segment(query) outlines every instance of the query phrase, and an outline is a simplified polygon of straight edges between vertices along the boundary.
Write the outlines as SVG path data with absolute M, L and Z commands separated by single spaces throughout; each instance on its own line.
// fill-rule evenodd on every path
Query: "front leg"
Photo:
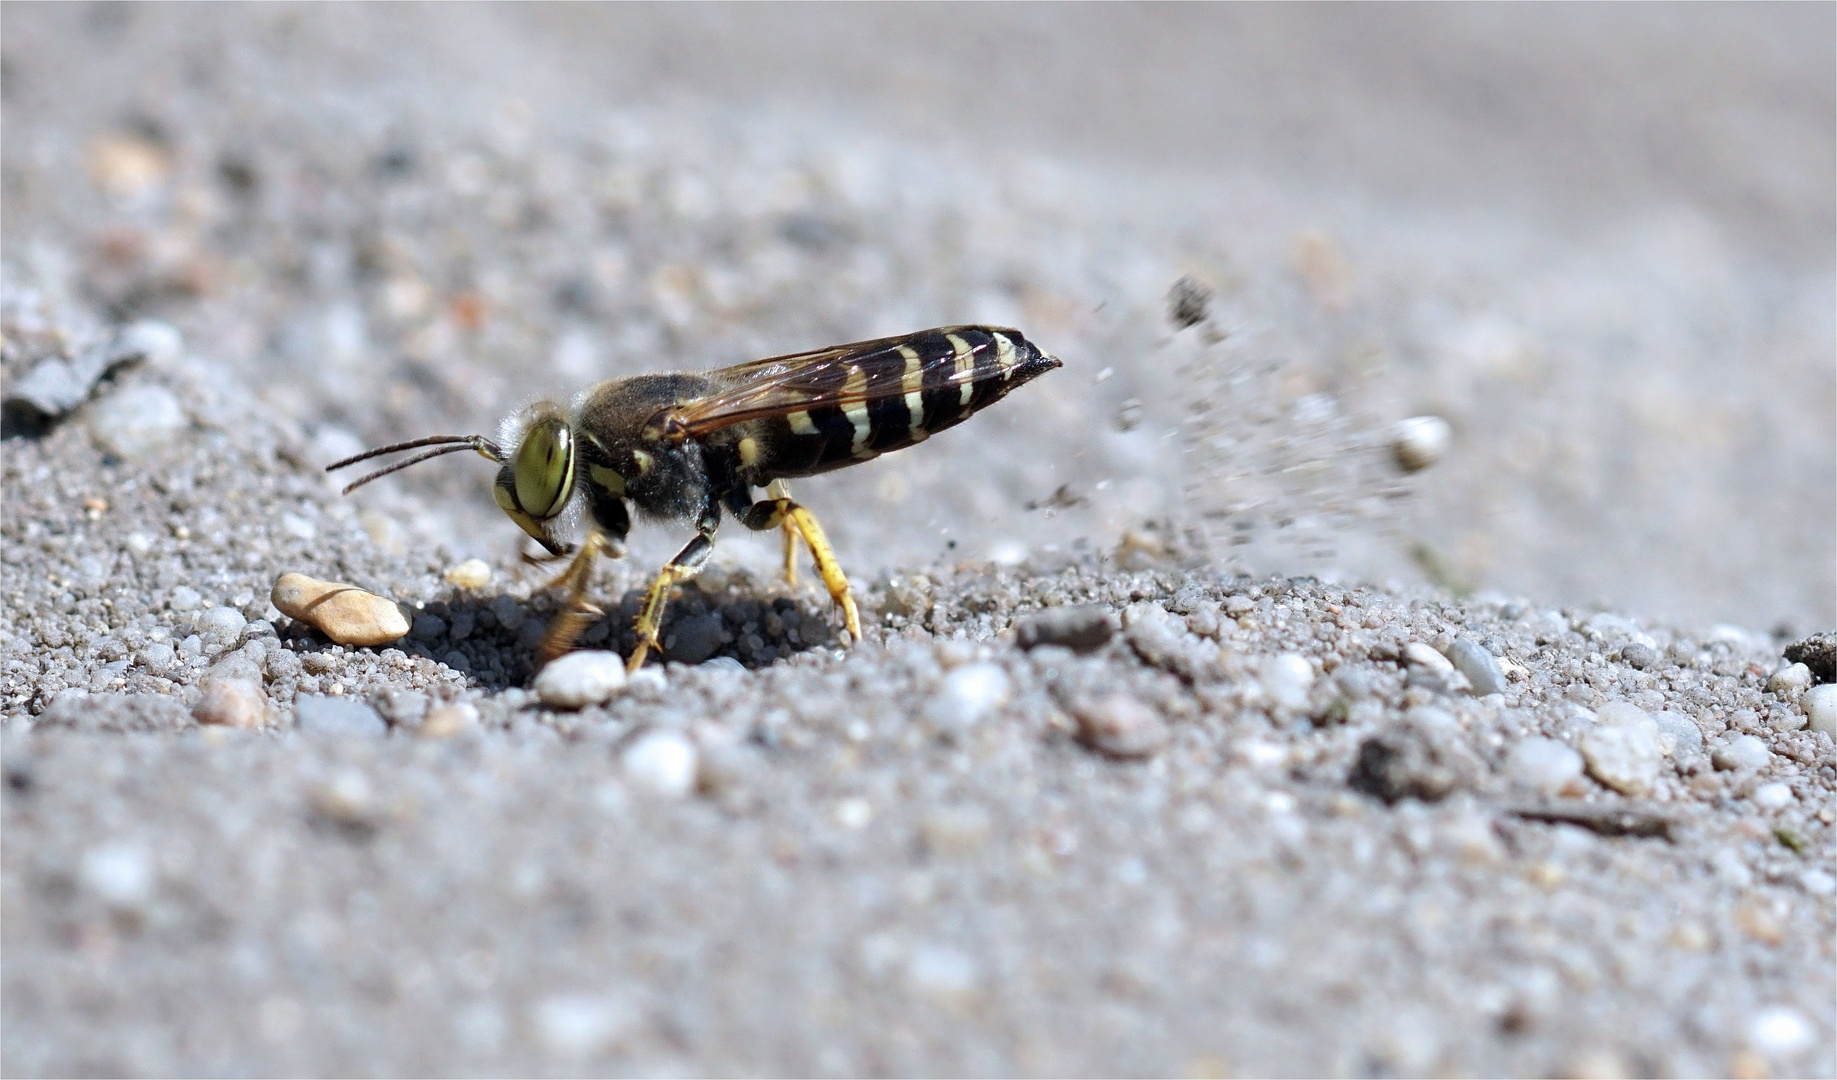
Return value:
M 740 519 L 749 529 L 760 531 L 782 527 L 786 529 L 787 538 L 794 529 L 809 549 L 818 572 L 833 600 L 842 610 L 846 627 L 854 642 L 860 642 L 862 634 L 857 608 L 852 598 L 848 582 L 816 518 L 810 511 L 786 497 L 766 498 L 751 505 Z
M 675 556 L 665 565 L 647 594 L 636 624 L 637 644 L 627 663 L 628 672 L 639 671 L 650 649 L 660 649 L 659 636 L 662 615 L 671 588 L 700 574 L 713 550 L 714 526 L 711 522 Z
M 598 527 L 591 531 L 566 570 L 544 588 L 566 588 L 566 599 L 563 609 L 554 619 L 545 633 L 540 650 L 541 663 L 546 664 L 569 651 L 578 637 L 601 613 L 600 609 L 585 601 L 585 593 L 591 577 L 595 558 L 604 551 L 617 558 L 621 546 Z

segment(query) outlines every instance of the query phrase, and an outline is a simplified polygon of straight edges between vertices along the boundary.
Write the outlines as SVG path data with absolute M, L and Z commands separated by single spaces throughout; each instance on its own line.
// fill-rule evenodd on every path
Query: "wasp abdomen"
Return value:
M 1025 383 L 1061 364 L 1013 330 L 965 326 L 926 331 L 903 338 L 846 362 L 832 403 L 812 403 L 811 407 L 760 421 L 753 447 L 742 447 L 742 459 L 752 458 L 749 480 L 804 476 L 828 471 L 907 447 L 960 422 Z

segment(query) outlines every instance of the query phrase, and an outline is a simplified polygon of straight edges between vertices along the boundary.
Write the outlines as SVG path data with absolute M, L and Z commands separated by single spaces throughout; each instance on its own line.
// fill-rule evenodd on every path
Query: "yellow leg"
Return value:
M 637 644 L 627 662 L 627 672 L 636 672 L 641 668 L 650 650 L 661 649 L 659 638 L 661 618 L 671 590 L 677 585 L 698 575 L 713 550 L 712 533 L 702 532 L 663 567 L 648 593 L 636 622 Z
M 855 643 L 863 638 L 857 609 L 851 595 L 848 582 L 815 516 L 804 507 L 786 500 L 778 504 L 787 524 L 794 526 L 811 552 L 817 570 L 834 602 L 842 609 L 846 628 Z
M 795 586 L 797 579 L 796 560 L 798 532 L 796 527 L 787 516 L 780 522 L 783 535 L 783 576 L 787 584 Z M 788 484 L 782 480 L 774 480 L 767 488 L 768 497 L 787 503 L 791 502 Z
M 548 584 L 546 588 L 567 588 L 567 600 L 563 611 L 557 615 L 545 633 L 540 652 L 541 662 L 545 664 L 568 652 L 578 637 L 603 612 L 597 607 L 585 601 L 585 594 L 591 575 L 595 557 L 610 546 L 604 534 L 595 529 L 589 535 L 564 572 Z

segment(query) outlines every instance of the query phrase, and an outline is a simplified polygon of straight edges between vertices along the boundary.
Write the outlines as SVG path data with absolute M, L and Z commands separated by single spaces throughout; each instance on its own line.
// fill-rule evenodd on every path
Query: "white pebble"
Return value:
M 1450 645 L 1448 657 L 1454 668 L 1460 671 L 1468 680 L 1474 694 L 1480 696 L 1504 692 L 1506 688 L 1505 675 L 1495 657 L 1482 646 L 1466 638 L 1458 638 Z
M 1668 755 L 1675 756 L 1681 753 L 1695 754 L 1701 752 L 1703 745 L 1701 730 L 1690 717 L 1672 711 L 1662 711 L 1651 715 L 1659 731 L 1661 747 Z
M 1505 766 L 1506 775 L 1518 784 L 1544 794 L 1558 794 L 1580 778 L 1583 766 L 1582 757 L 1577 751 L 1556 739 L 1532 737 L 1520 741 L 1508 754 Z
M 557 1057 L 586 1058 L 608 1050 L 631 1035 L 639 1025 L 640 1016 L 629 1002 L 615 997 L 570 994 L 553 996 L 538 1002 L 532 1012 L 532 1026 L 542 1046 Z
M 1753 792 L 1751 799 L 1755 805 L 1767 810 L 1777 810 L 1785 808 L 1795 801 L 1795 797 L 1790 787 L 1786 783 L 1774 782 L 1762 785 Z
M 949 947 L 934 945 L 921 945 L 913 950 L 908 963 L 907 976 L 912 988 L 927 997 L 948 1002 L 959 1001 L 976 991 L 982 974 L 975 959 L 967 953 Z
M 144 906 L 151 896 L 154 882 L 154 868 L 150 855 L 144 847 L 130 843 L 115 843 L 92 849 L 82 859 L 80 874 L 82 882 L 109 906 L 122 910 L 133 910 Z
M 1808 718 L 1811 729 L 1817 732 L 1822 732 L 1837 740 L 1837 682 L 1811 687 L 1800 696 L 1800 706 Z
M 1837 878 L 1825 871 L 1817 869 L 1808 869 L 1800 875 L 1801 886 L 1809 893 L 1816 896 L 1830 896 L 1837 891 Z
M 543 668 L 534 681 L 533 688 L 543 704 L 556 708 L 578 709 L 604 702 L 626 686 L 625 660 L 616 653 L 602 650 L 588 650 L 569 653 L 552 661 Z
M 1439 673 L 1445 674 L 1454 671 L 1453 665 L 1445 656 L 1428 644 L 1420 642 L 1411 642 L 1404 648 L 1404 658 L 1408 663 Z
M 202 596 L 198 591 L 188 586 L 181 585 L 174 588 L 170 593 L 167 606 L 172 611 L 187 611 L 194 610 L 202 604 Z
M 1579 740 L 1579 748 L 1590 774 L 1607 786 L 1625 795 L 1644 795 L 1657 780 L 1663 757 L 1657 726 L 1643 710 L 1624 702 L 1609 702 L 1599 710 L 1597 724 L 1584 732 Z
M 1795 699 L 1812 685 L 1813 679 L 1812 674 L 1808 666 L 1802 663 L 1794 663 L 1774 673 L 1768 681 L 1767 689 L 1779 696 L 1791 700 Z
M 472 557 L 447 570 L 444 575 L 445 580 L 454 587 L 472 590 L 482 589 L 490 582 L 492 575 L 491 567 L 482 560 Z
M 633 742 L 622 754 L 621 763 L 625 776 L 633 785 L 660 796 L 678 798 L 694 791 L 697 771 L 697 751 L 693 744 L 681 734 L 670 731 L 651 731 Z
M 1815 1040 L 1810 1024 L 1799 1012 L 1787 1006 L 1774 1006 L 1765 1009 L 1755 1016 L 1750 1025 L 1748 1034 L 1750 1045 L 1759 1052 L 1780 1057 L 1791 1057 L 1810 1047 Z
M 236 607 L 218 606 L 206 610 L 196 619 L 196 627 L 201 634 L 225 641 L 233 640 L 246 626 L 246 617 Z
M 1717 750 L 1711 757 L 1716 768 L 1727 771 L 1756 770 L 1769 765 L 1771 754 L 1766 744 L 1756 736 L 1743 734 L 1729 738 L 1727 745 Z
M 160 367 L 171 365 L 182 355 L 184 347 L 182 334 L 170 324 L 157 319 L 143 319 L 124 327 L 117 335 L 116 346 L 120 351 L 138 353 L 149 366 Z
M 1449 424 L 1438 416 L 1426 415 L 1408 418 L 1399 422 L 1393 430 L 1391 448 L 1397 464 L 1406 472 L 1417 472 L 1432 466 L 1442 460 L 1451 444 L 1452 430 Z
M 1072 710 L 1082 741 L 1093 749 L 1111 757 L 1127 759 L 1151 756 L 1167 742 L 1169 735 L 1168 725 L 1153 707 L 1126 694 L 1112 693 L 1092 700 L 1079 702 Z
M 1260 681 L 1264 694 L 1274 704 L 1284 709 L 1299 710 L 1307 705 L 1309 692 L 1315 679 L 1313 668 L 1305 657 L 1292 653 L 1284 653 L 1265 659 L 1260 667 Z
M 1011 698 L 1012 690 L 1009 678 L 999 666 L 991 663 L 973 663 L 959 667 L 943 679 L 938 690 L 926 707 L 925 714 L 936 726 L 945 729 L 964 729 L 972 726 L 1005 704 Z
M 125 387 L 96 403 L 90 411 L 88 424 L 92 437 L 104 450 L 128 460 L 139 458 L 162 445 L 187 426 L 188 420 L 176 397 L 162 386 L 141 384 Z
M 865 798 L 851 797 L 838 801 L 834 808 L 834 817 L 838 824 L 852 830 L 858 830 L 866 827 L 873 819 L 873 807 Z

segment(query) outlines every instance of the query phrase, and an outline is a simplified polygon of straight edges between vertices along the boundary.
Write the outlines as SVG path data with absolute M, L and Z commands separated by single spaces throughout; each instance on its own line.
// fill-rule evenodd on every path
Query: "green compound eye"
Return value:
M 575 453 L 570 430 L 565 421 L 551 416 L 530 426 L 517 451 L 514 466 L 515 499 L 522 510 L 534 519 L 546 520 L 559 514 L 571 495 L 575 470 Z

